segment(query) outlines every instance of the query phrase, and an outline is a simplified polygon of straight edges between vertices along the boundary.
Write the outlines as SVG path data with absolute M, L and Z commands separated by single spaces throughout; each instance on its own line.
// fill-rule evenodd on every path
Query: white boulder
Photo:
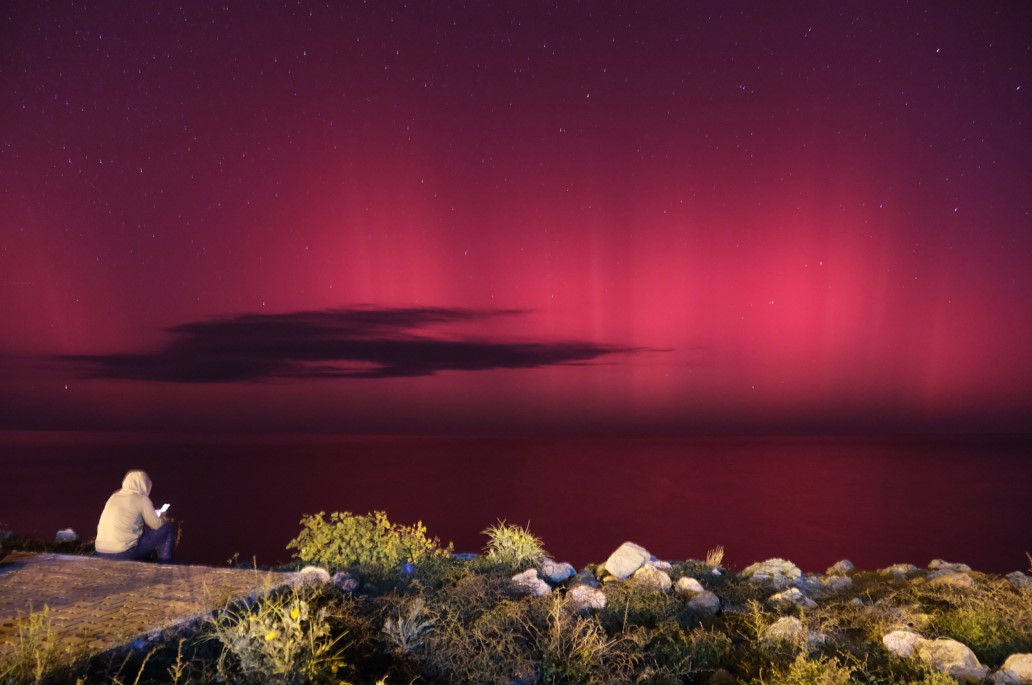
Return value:
M 768 603 L 777 608 L 784 609 L 793 606 L 800 606 L 804 608 L 813 608 L 817 606 L 816 603 L 797 588 L 790 588 L 768 598 Z
M 986 677 L 989 669 L 979 663 L 977 658 L 971 649 L 961 643 L 951 639 L 937 639 L 935 640 L 921 640 L 915 644 L 914 653 L 917 658 L 934 669 L 945 672 L 960 682 L 966 683 L 981 684 Z
M 934 577 L 929 582 L 927 586 L 937 588 L 948 588 L 963 591 L 972 591 L 976 589 L 976 584 L 973 578 L 966 573 L 951 573 Z
M 703 591 L 695 594 L 691 597 L 688 603 L 688 608 L 698 613 L 714 615 L 720 611 L 720 598 L 715 594 L 708 591 Z
M 300 583 L 327 583 L 331 582 L 331 577 L 327 570 L 317 566 L 310 565 L 300 569 L 297 573 L 297 578 Z
M 794 617 L 784 617 L 779 619 L 767 628 L 763 634 L 763 639 L 770 641 L 780 641 L 787 642 L 802 646 L 806 641 L 808 636 L 808 632 L 799 619 Z
M 899 579 L 903 579 L 912 573 L 919 571 L 920 569 L 913 565 L 903 563 L 905 564 L 895 564 L 886 568 L 879 570 L 879 574 L 886 575 Z
M 910 631 L 902 630 L 897 630 L 886 634 L 883 638 L 883 644 L 889 652 L 901 657 L 908 658 L 913 655 L 916 644 L 920 641 L 924 639 L 919 635 Z
M 543 596 L 551 593 L 551 587 L 543 580 L 538 577 L 537 569 L 531 568 L 512 577 L 512 582 L 523 592 L 537 596 Z
M 844 576 L 855 571 L 855 566 L 850 560 L 843 559 L 828 568 L 826 572 L 827 575 L 833 575 Z
M 623 579 L 628 578 L 651 559 L 649 552 L 639 545 L 632 542 L 624 542 L 617 550 L 613 552 L 604 564 L 604 568 L 611 575 Z
M 668 574 L 661 570 L 646 565 L 638 569 L 632 576 L 633 581 L 646 588 L 658 591 L 665 591 L 671 588 L 672 582 Z
M 993 676 L 993 681 L 994 685 L 1032 685 L 1032 654 L 1015 654 L 1010 656 Z
M 1020 571 L 1015 571 L 1005 576 L 1017 590 L 1032 588 L 1032 578 Z
M 681 577 L 675 584 L 675 590 L 680 594 L 694 594 L 706 591 L 697 579 L 689 577 Z
M 60 543 L 73 543 L 78 541 L 79 537 L 72 528 L 57 530 L 55 537 L 55 542 Z
M 579 584 L 567 591 L 566 596 L 567 606 L 571 611 L 576 612 L 587 610 L 601 610 L 605 608 L 607 603 L 606 597 L 602 590 L 586 584 Z
M 801 570 L 791 562 L 780 558 L 774 558 L 765 561 L 753 564 L 743 570 L 741 575 L 756 583 L 768 584 L 781 589 L 799 580 L 802 575 Z
M 576 571 L 573 566 L 568 563 L 562 562 L 557 562 L 550 558 L 543 558 L 541 573 L 548 581 L 554 584 L 562 583 L 575 575 Z

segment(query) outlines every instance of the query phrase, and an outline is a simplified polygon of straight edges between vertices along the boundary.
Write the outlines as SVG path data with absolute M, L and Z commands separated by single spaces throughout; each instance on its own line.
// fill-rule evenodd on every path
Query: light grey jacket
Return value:
M 95 547 L 97 552 L 110 553 L 122 552 L 134 546 L 143 532 L 144 524 L 156 530 L 166 522 L 157 515 L 149 495 L 152 485 L 150 478 L 145 472 L 138 470 L 128 471 L 122 482 L 122 488 L 111 495 L 107 502 L 99 520 Z

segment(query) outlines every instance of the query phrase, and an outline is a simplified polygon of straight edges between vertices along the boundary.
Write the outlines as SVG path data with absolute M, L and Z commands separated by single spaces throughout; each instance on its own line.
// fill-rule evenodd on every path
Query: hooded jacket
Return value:
M 99 520 L 95 548 L 97 552 L 108 553 L 117 553 L 125 551 L 136 545 L 143 531 L 144 524 L 156 530 L 165 523 L 156 513 L 149 495 L 152 484 L 150 479 L 145 472 L 138 470 L 128 471 L 122 482 L 122 488 L 111 495 L 107 502 Z

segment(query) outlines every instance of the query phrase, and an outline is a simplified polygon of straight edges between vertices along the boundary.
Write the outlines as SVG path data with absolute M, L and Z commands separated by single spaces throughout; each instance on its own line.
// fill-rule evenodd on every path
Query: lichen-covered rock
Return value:
M 661 570 L 646 565 L 638 569 L 632 576 L 633 581 L 646 588 L 658 591 L 665 591 L 671 588 L 672 582 L 668 574 Z
M 833 593 L 839 592 L 853 585 L 852 578 L 842 575 L 828 575 L 820 580 L 822 590 L 826 592 Z
M 802 575 L 801 570 L 791 562 L 780 558 L 775 558 L 751 565 L 742 571 L 742 576 L 756 583 L 768 584 L 778 588 L 783 588 L 799 580 Z
M 693 595 L 688 603 L 688 608 L 698 613 L 713 615 L 717 614 L 720 610 L 720 600 L 718 596 L 711 592 L 707 591 L 703 591 Z
M 799 619 L 794 617 L 784 617 L 779 619 L 767 628 L 763 634 L 763 639 L 771 641 L 783 641 L 798 645 L 804 645 L 808 636 L 808 632 Z
M 1032 579 L 1028 576 L 1020 571 L 1015 571 L 1006 575 L 1006 577 L 1016 589 L 1020 590 L 1025 589 L 1032 589 Z
M 806 608 L 813 608 L 817 606 L 816 603 L 797 588 L 790 588 L 768 598 L 768 603 L 773 606 L 780 609 L 785 609 L 794 606 L 800 606 Z
M 907 576 L 920 570 L 915 566 L 911 564 L 895 564 L 893 565 L 879 570 L 878 573 L 900 579 L 906 578 Z
M 896 655 L 907 659 L 913 655 L 916 644 L 920 641 L 924 639 L 919 635 L 910 631 L 902 630 L 895 630 L 883 636 L 883 643 L 887 650 Z
M 688 595 L 706 591 L 697 579 L 689 577 L 682 577 L 675 583 L 674 588 L 677 593 Z
M 649 552 L 639 545 L 632 542 L 624 542 L 617 550 L 613 552 L 604 564 L 604 570 L 616 578 L 625 579 L 629 577 L 651 559 Z
M 327 583 L 331 582 L 331 577 L 327 570 L 317 566 L 310 566 L 300 569 L 297 573 L 298 580 L 302 583 Z
M 993 681 L 994 685 L 1032 685 L 1032 654 L 1015 654 L 1010 656 L 993 676 Z
M 981 684 L 988 674 L 988 669 L 980 663 L 971 649 L 961 643 L 951 639 L 921 640 L 914 645 L 914 657 L 936 670 L 943 671 L 962 683 Z
M 580 612 L 588 610 L 601 610 L 606 607 L 607 601 L 605 594 L 599 589 L 586 584 L 578 584 L 567 591 L 566 595 L 567 607 L 574 612 Z
M 57 530 L 55 537 L 55 542 L 60 543 L 74 543 L 78 541 L 79 537 L 72 528 Z
M 929 581 L 928 586 L 936 588 L 948 588 L 963 591 L 972 591 L 976 589 L 976 584 L 973 578 L 966 573 L 951 573 L 936 577 Z
M 337 572 L 331 577 L 331 582 L 345 592 L 355 592 L 359 586 L 359 581 L 346 572 Z
M 855 566 L 849 560 L 843 559 L 827 569 L 827 575 L 832 576 L 843 576 L 847 575 L 855 570 Z
M 586 585 L 595 588 L 601 587 L 599 581 L 591 571 L 587 569 L 583 569 L 572 578 L 567 585 L 571 588 L 577 585 Z
M 557 562 L 547 557 L 543 559 L 541 573 L 548 581 L 554 584 L 559 584 L 574 576 L 576 572 L 573 566 L 568 563 L 562 562 Z
M 947 562 L 941 559 L 936 559 L 929 563 L 928 569 L 933 572 L 930 577 L 938 575 L 945 575 L 955 573 L 969 572 L 972 570 L 970 566 L 960 563 L 955 563 Z
M 645 564 L 652 568 L 667 572 L 671 570 L 673 567 L 671 563 L 667 561 L 663 560 L 659 560 L 652 556 L 649 561 Z
M 523 592 L 537 596 L 543 596 L 551 593 L 551 587 L 543 580 L 539 577 L 536 569 L 532 568 L 512 576 L 512 582 Z

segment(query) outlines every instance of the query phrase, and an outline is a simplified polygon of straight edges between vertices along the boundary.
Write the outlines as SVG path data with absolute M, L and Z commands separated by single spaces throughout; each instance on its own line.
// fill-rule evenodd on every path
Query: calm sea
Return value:
M 717 544 L 726 547 L 725 564 L 737 568 L 771 557 L 786 557 L 808 571 L 821 571 L 843 557 L 866 569 L 903 561 L 925 566 L 933 557 L 968 563 L 980 570 L 1002 572 L 1029 568 L 1025 550 L 1032 551 L 1032 437 L 962 438 L 477 439 L 423 438 L 189 439 L 175 437 L 0 433 L 0 527 L 47 538 L 66 526 L 91 539 L 103 503 L 129 468 L 145 468 L 154 480 L 154 503 L 170 502 L 183 531 L 177 560 L 221 564 L 235 556 L 267 565 L 290 559 L 285 544 L 298 532 L 300 516 L 325 510 L 362 513 L 381 508 L 399 523 L 425 522 L 431 534 L 454 542 L 458 551 L 480 551 L 486 539 L 479 532 L 499 519 L 530 526 L 556 557 L 579 565 L 605 559 L 622 541 L 633 540 L 666 560 L 701 558 Z

